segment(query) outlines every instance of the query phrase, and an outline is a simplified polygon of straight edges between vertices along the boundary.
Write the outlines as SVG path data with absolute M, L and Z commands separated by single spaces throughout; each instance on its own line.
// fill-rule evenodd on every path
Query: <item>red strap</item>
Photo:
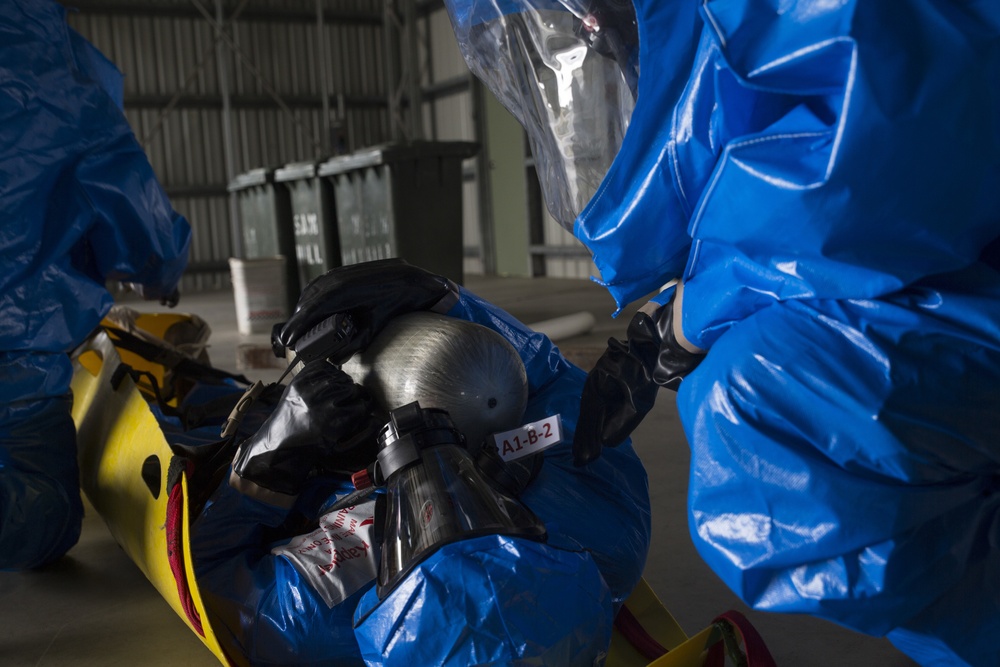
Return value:
M 729 626 L 742 641 L 745 654 L 747 667 L 776 667 L 776 664 L 762 637 L 756 629 L 744 615 L 737 611 L 730 610 L 717 617 L 713 622 Z M 720 640 L 711 646 L 703 667 L 723 667 L 725 659 L 724 641 Z
M 643 627 L 641 623 L 624 604 L 615 618 L 614 626 L 621 634 L 646 660 L 653 661 L 667 653 L 668 649 L 664 647 Z
M 194 630 L 201 636 L 205 636 L 199 613 L 195 607 L 187 581 L 183 550 L 183 503 L 182 486 L 179 475 L 177 480 L 171 488 L 169 494 L 165 527 L 167 542 L 167 554 L 171 570 L 174 577 L 182 607 Z

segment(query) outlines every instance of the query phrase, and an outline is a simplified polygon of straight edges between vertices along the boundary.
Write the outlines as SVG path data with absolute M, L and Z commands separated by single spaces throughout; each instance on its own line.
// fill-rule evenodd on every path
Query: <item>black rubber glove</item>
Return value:
M 683 349 L 673 334 L 673 299 L 650 314 L 642 311 L 636 314 L 628 327 L 626 341 L 609 339 L 608 348 L 588 375 L 581 400 L 580 415 L 573 442 L 574 463 L 581 466 L 599 457 L 604 446 L 615 446 L 627 438 L 653 407 L 658 389 L 665 387 L 676 391 L 682 379 L 698 365 L 704 356 Z
M 160 304 L 168 307 L 173 308 L 177 306 L 179 302 L 180 298 L 179 288 L 175 288 L 171 293 L 160 298 Z
M 144 300 L 151 300 L 157 297 L 151 296 L 148 290 L 142 284 L 129 282 L 120 283 L 121 288 L 127 291 L 131 291 Z M 159 303 L 170 308 L 174 308 L 179 303 L 180 297 L 179 287 L 175 287 L 172 291 L 159 297 Z
M 272 335 L 272 346 L 280 357 L 285 347 L 295 349 L 296 341 L 308 331 L 327 318 L 338 313 L 349 313 L 353 319 L 354 331 L 351 339 L 330 361 L 341 364 L 356 352 L 365 348 L 391 318 L 410 312 L 432 309 L 444 313 L 454 304 L 458 294 L 458 288 L 446 278 L 429 273 L 400 259 L 387 259 L 335 268 L 312 281 L 304 290 L 290 319 Z
M 290 507 L 310 474 L 317 470 L 351 472 L 361 469 L 375 460 L 377 453 L 377 432 L 380 425 L 373 416 L 372 403 L 366 392 L 340 369 L 324 361 L 317 361 L 307 365 L 294 377 L 286 388 L 277 406 L 257 432 L 242 443 L 234 459 L 230 484 L 243 493 L 274 505 Z

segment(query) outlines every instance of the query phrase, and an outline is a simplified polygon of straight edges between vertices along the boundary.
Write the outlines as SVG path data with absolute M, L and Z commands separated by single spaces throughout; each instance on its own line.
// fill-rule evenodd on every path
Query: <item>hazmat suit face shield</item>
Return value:
M 639 72 L 638 28 L 632 0 L 445 0 L 462 54 L 471 70 L 515 116 L 527 131 L 546 204 L 554 219 L 571 232 L 575 220 L 597 190 L 622 145 L 635 102 Z

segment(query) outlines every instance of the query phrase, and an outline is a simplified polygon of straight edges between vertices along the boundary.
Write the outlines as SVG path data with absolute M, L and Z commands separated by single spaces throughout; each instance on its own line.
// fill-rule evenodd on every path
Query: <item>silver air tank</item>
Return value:
M 493 433 L 509 430 L 520 425 L 528 395 L 527 376 L 522 362 L 512 345 L 497 333 L 481 325 L 428 312 L 417 312 L 394 318 L 363 352 L 358 353 L 343 365 L 343 370 L 370 392 L 376 403 L 386 412 L 417 401 L 422 408 L 446 409 L 458 430 L 466 435 L 470 451 L 475 455 L 484 439 Z

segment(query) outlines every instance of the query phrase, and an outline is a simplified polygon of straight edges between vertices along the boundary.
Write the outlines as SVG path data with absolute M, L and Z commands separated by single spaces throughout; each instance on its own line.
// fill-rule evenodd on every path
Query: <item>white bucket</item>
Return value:
M 233 286 L 238 329 L 240 334 L 270 333 L 274 324 L 285 321 L 288 315 L 288 307 L 285 283 L 285 256 L 280 255 L 272 257 L 249 259 L 229 258 Z

